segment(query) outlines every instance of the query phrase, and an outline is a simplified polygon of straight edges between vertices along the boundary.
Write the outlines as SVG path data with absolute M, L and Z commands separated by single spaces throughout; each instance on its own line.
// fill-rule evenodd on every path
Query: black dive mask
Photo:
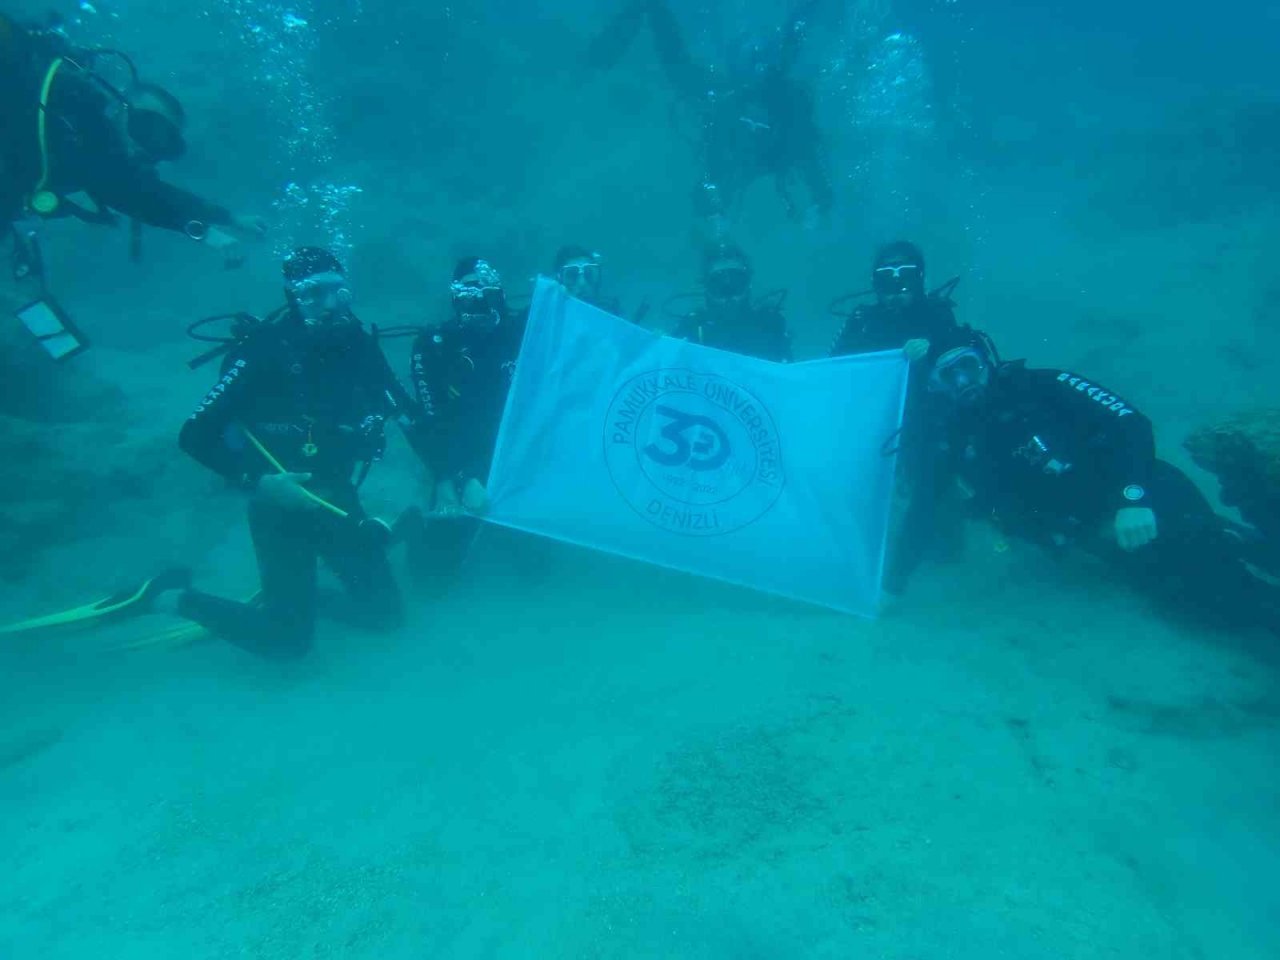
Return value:
M 872 278 L 874 291 L 879 298 L 900 298 L 917 299 L 923 296 L 924 288 L 923 270 L 919 264 L 910 263 L 886 264 L 874 268 Z
M 505 298 L 501 291 L 493 292 L 489 291 L 476 296 L 454 296 L 453 305 L 455 321 L 465 327 L 487 327 L 497 325 L 501 320 L 505 311 Z
M 931 371 L 928 382 L 928 391 L 964 407 L 973 407 L 985 396 L 991 380 L 991 366 L 987 358 L 978 350 L 973 347 L 959 347 L 948 351 L 938 358 Z
M 450 284 L 451 297 L 455 320 L 463 326 L 493 326 L 500 322 L 505 313 L 505 295 L 498 272 L 487 261 L 479 260 L 471 272 Z
M 751 276 L 750 271 L 741 265 L 735 264 L 714 268 L 707 273 L 704 280 L 708 302 L 714 305 L 733 305 L 745 301 L 749 294 Z

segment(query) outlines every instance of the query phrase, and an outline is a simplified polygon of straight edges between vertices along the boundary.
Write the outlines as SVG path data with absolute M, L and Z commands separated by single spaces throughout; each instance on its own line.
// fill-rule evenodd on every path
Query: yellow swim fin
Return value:
M 154 634 L 137 638 L 111 647 L 112 651 L 132 651 L 146 649 L 173 649 L 195 643 L 211 635 L 203 626 L 191 623 L 180 623 Z
M 63 611 L 18 622 L 0 627 L 0 635 L 15 634 L 95 620 L 112 616 L 143 612 L 151 599 L 161 592 L 174 589 L 184 589 L 190 584 L 190 572 L 184 569 L 173 569 L 96 601 Z
M 214 636 L 211 632 L 199 624 L 190 622 L 173 623 L 157 632 L 132 639 L 110 647 L 111 651 L 133 651 L 147 649 L 169 650 L 199 642 Z M 253 603 L 261 597 L 259 592 L 251 596 L 247 602 Z

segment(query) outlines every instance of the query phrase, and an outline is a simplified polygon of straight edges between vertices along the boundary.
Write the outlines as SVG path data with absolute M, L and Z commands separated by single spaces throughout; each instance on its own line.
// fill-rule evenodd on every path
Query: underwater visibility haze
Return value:
M 7 219 L 0 289 L 0 958 L 760 958 L 1270 960 L 1280 948 L 1280 168 L 1280 5 L 1016 4 L 979 0 L 661 0 L 406 2 L 391 0 L 8 0 L 0 6 L 0 194 Z

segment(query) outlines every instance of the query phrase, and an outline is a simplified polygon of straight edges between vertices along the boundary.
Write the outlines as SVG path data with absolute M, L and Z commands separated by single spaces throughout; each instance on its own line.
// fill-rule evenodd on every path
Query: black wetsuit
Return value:
M 781 41 L 767 59 L 759 58 L 726 75 L 695 63 L 681 35 L 673 10 L 665 0 L 632 0 L 622 10 L 595 42 L 588 60 L 598 66 L 608 66 L 617 61 L 647 18 L 662 67 L 681 101 L 695 108 L 700 126 L 704 189 L 699 191 L 699 212 L 706 215 L 730 211 L 739 203 L 747 187 L 761 176 L 771 176 L 790 213 L 798 212 L 790 189 L 794 175 L 807 186 L 812 205 L 824 213 L 832 207 L 833 192 L 810 91 L 791 76 L 803 35 L 805 10 L 817 5 L 809 1 L 784 28 Z
M 464 325 L 453 320 L 425 330 L 414 342 L 411 354 L 411 381 L 420 418 L 414 428 L 415 444 L 438 482 L 452 482 L 459 498 L 467 481 L 474 479 L 486 484 L 501 420 L 524 333 L 526 317 L 523 312 L 506 312 L 495 325 Z M 409 566 L 419 581 L 450 577 L 459 567 L 474 536 L 477 520 L 464 515 L 445 521 L 435 520 L 417 536 L 408 537 Z
M 939 355 L 955 347 L 968 344 L 977 336 L 969 327 L 958 325 L 951 300 L 928 296 L 902 308 L 878 303 L 857 307 L 846 319 L 829 353 L 835 356 L 900 349 L 911 339 L 927 339 L 931 345 L 926 356 L 911 364 L 902 428 L 897 444 L 899 491 L 907 503 L 889 551 L 885 575 L 885 588 L 898 593 L 931 544 L 940 546 L 945 554 L 957 554 L 961 543 L 963 512 L 947 496 L 951 475 L 944 459 L 939 456 L 941 445 L 926 393 L 928 372 Z
M 928 354 L 912 364 L 904 420 L 907 425 L 902 445 L 905 450 L 917 444 L 912 436 L 924 427 L 922 408 L 928 372 L 939 356 L 956 347 L 970 344 L 981 336 L 969 327 L 957 323 L 953 304 L 947 297 L 922 297 L 908 306 L 899 307 L 877 303 L 860 306 L 848 315 L 828 354 L 833 357 L 853 354 L 901 349 L 909 340 L 923 339 L 930 343 Z
M 62 42 L 56 34 L 30 34 L 0 15 L 0 215 L 10 222 L 23 216 L 47 162 L 48 178 L 44 188 L 59 198 L 58 208 L 45 216 L 74 216 L 90 222 L 114 223 L 112 211 L 162 229 L 196 232 L 196 225 L 227 225 L 233 220 L 229 210 L 159 179 L 153 163 L 133 151 L 126 132 L 114 116 L 122 107 L 76 62 L 80 53 Z M 42 151 L 38 134 L 41 91 L 48 70 L 59 56 L 67 58 L 54 74 L 45 109 L 45 147 Z
M 249 522 L 261 575 L 261 593 L 256 603 L 241 603 L 189 590 L 180 597 L 180 612 L 242 648 L 271 657 L 301 656 L 313 639 L 317 601 L 317 559 L 323 559 L 345 587 L 352 604 L 350 614 L 364 625 L 384 629 L 399 622 L 402 602 L 385 554 L 385 529 L 365 524 L 356 489 L 369 465 L 383 455 L 385 421 L 412 416 L 412 402 L 391 371 L 375 339 L 356 325 L 313 331 L 288 314 L 283 320 L 255 331 L 227 358 L 221 378 L 182 428 L 179 442 L 184 451 L 235 486 L 251 490 L 264 474 L 276 472 L 249 436 L 255 437 L 286 471 L 312 474 L 305 487 L 351 515 L 344 519 L 325 509 L 291 513 L 259 497 L 250 501 Z
M 1167 601 L 1225 624 L 1280 626 L 1280 596 L 1244 566 L 1266 557 L 1266 552 L 1215 511 L 1189 478 L 1176 468 L 1156 458 L 1152 423 L 1116 392 L 1073 373 L 1049 369 L 1028 369 L 1019 362 L 1001 365 L 984 403 L 958 423 L 952 448 L 958 473 L 975 493 L 974 504 L 981 512 L 991 514 L 1011 533 L 1057 545 L 1074 543 L 1110 559 L 1139 585 Z M 1158 534 L 1153 542 L 1130 553 L 1119 550 L 1110 531 L 1117 510 L 1127 507 L 1148 507 L 1155 512 Z
M 682 319 L 672 332 L 672 336 L 715 348 L 777 362 L 790 362 L 793 358 L 790 337 L 784 316 L 775 304 L 762 303 L 757 305 L 725 306 L 707 306 Z
M 411 361 L 411 381 L 421 417 L 418 429 L 424 454 L 437 479 L 451 478 L 461 484 L 472 478 L 486 481 L 497 433 L 524 333 L 525 319 L 521 313 L 507 313 L 496 325 L 480 327 L 466 326 L 452 322 L 425 330 L 413 343 Z
M 780 67 L 772 67 L 753 83 L 726 90 L 705 100 L 704 178 L 722 194 L 721 202 L 728 211 L 736 207 L 753 181 L 770 175 L 789 215 L 798 216 L 801 209 L 793 193 L 793 181 L 798 178 L 808 191 L 810 204 L 820 213 L 827 214 L 833 205 L 834 192 L 821 147 L 821 136 L 815 120 L 812 95 Z
M 927 297 L 900 308 L 877 303 L 860 306 L 848 315 L 830 351 L 831 356 L 899 349 L 910 339 L 927 339 L 931 345 L 929 354 L 921 363 L 929 364 L 942 353 L 956 345 L 957 334 L 960 329 L 957 323 L 952 302 L 945 298 Z

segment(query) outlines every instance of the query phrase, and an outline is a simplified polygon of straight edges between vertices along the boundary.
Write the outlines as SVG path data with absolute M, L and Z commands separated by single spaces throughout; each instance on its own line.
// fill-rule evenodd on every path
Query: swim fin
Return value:
M 117 592 L 94 602 L 60 612 L 26 620 L 0 627 L 0 635 L 14 634 L 73 624 L 121 615 L 144 612 L 150 603 L 158 594 L 170 590 L 187 588 L 191 580 L 191 572 L 184 568 L 175 568 L 166 571 L 137 585 Z
M 109 648 L 114 651 L 133 651 L 145 649 L 174 649 L 201 641 L 212 636 L 206 628 L 194 623 L 181 623 L 167 627 L 158 633 L 133 639 Z
M 179 622 L 168 625 L 158 632 L 129 640 L 110 648 L 114 651 L 133 651 L 145 649 L 155 649 L 168 650 L 190 645 L 215 636 L 209 629 L 195 622 Z M 255 603 L 260 600 L 261 592 L 259 591 L 248 598 L 247 603 Z

